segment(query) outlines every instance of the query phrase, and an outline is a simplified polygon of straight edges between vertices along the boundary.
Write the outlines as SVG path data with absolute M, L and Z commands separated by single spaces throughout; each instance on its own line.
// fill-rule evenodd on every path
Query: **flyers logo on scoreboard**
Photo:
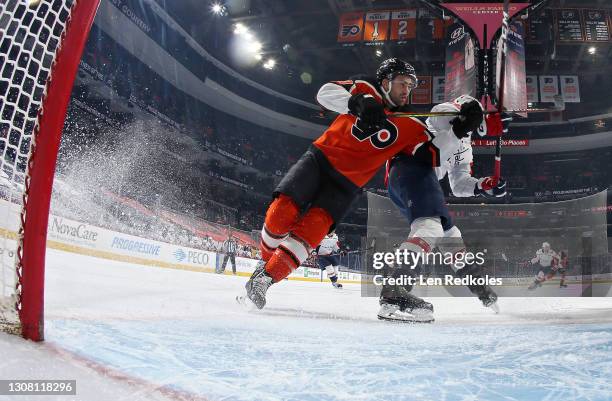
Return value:
M 382 12 L 368 12 L 366 15 L 366 20 L 364 30 L 364 41 L 375 42 L 384 41 L 388 39 L 389 21 L 391 12 L 387 11 Z
M 343 25 L 341 29 L 341 36 L 345 37 L 350 36 L 354 36 L 360 33 L 361 28 L 357 25 Z
M 362 40 L 363 28 L 363 20 L 364 12 L 354 12 L 352 13 L 346 13 L 341 15 L 338 34 L 337 41 L 346 43 L 349 42 L 356 42 Z

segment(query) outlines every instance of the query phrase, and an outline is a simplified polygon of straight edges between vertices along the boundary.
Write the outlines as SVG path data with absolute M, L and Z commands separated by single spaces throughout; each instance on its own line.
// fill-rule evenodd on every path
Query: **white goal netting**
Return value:
M 36 146 L 39 127 L 39 118 L 43 112 L 43 106 L 50 75 L 72 10 L 77 0 L 1 0 L 0 6 L 0 212 L 0 330 L 19 331 L 19 313 L 22 278 L 20 250 L 22 237 L 21 222 L 26 221 L 24 206 L 35 193 L 29 193 L 29 178 L 32 154 Z

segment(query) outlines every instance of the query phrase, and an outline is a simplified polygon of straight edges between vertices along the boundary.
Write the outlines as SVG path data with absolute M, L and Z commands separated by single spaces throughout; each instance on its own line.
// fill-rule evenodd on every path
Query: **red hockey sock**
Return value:
M 268 273 L 273 279 L 275 283 L 280 281 L 287 277 L 289 274 L 299 266 L 300 262 L 291 255 L 286 249 L 281 246 L 277 249 L 275 251 L 267 262 L 265 268 Z
M 329 231 L 330 228 L 334 221 L 327 211 L 319 207 L 313 207 L 299 220 L 292 232 L 296 236 L 307 242 L 312 249 L 318 246 L 321 241 Z
M 272 256 L 279 244 L 286 238 L 288 233 L 299 219 L 299 208 L 292 199 L 288 196 L 281 194 L 272 202 L 267 211 L 264 225 L 261 232 L 260 250 L 264 261 L 268 261 Z
M 322 208 L 315 207 L 309 210 L 297 224 L 289 236 L 278 245 L 278 247 L 266 265 L 266 270 L 276 283 L 285 278 L 303 262 L 307 259 L 311 249 L 317 246 L 327 233 L 333 222 L 331 216 Z

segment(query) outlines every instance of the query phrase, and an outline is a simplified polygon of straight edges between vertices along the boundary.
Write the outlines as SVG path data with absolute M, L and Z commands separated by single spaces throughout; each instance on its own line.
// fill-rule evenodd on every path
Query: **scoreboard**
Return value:
M 556 23 L 558 31 L 557 38 L 561 41 L 584 41 L 580 13 L 579 9 L 558 9 L 556 12 Z
M 585 40 L 595 42 L 605 42 L 610 40 L 610 28 L 608 20 L 608 14 L 607 10 L 583 10 L 584 22 Z

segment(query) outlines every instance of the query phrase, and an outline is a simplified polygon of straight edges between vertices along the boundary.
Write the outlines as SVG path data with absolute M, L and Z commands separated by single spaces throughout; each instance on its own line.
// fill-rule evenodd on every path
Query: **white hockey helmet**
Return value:
M 546 250 L 550 249 L 550 244 L 547 242 L 543 242 L 542 247 L 542 249 L 546 249 Z
M 484 113 L 485 110 L 482 104 L 475 98 L 469 95 L 461 95 L 452 102 L 460 107 L 462 104 L 467 103 L 472 101 L 476 101 Z M 483 137 L 487 135 L 486 121 L 483 117 L 483 120 L 479 127 L 475 132 L 481 137 Z

